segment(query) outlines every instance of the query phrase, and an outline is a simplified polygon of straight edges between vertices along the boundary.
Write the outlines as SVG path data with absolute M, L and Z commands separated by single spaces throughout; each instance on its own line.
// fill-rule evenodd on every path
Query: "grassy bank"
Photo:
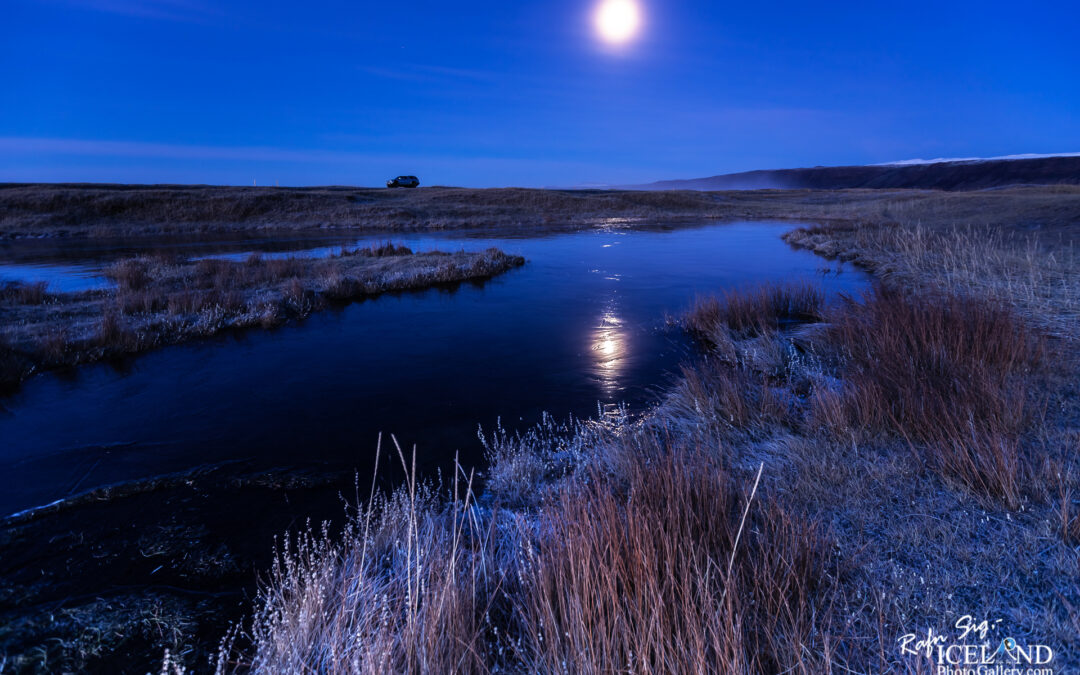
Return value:
M 270 327 L 307 316 L 320 308 L 386 292 L 420 289 L 436 285 L 488 278 L 525 263 L 523 259 L 494 249 L 479 253 L 413 253 L 407 247 L 388 245 L 350 250 L 322 259 L 252 257 L 240 262 L 216 259 L 192 260 L 145 256 L 116 262 L 105 274 L 116 283 L 113 289 L 80 293 L 52 294 L 44 284 L 9 284 L 0 289 L 0 386 L 13 387 L 32 373 L 128 354 L 211 335 L 226 330 L 257 326 Z
M 915 220 L 927 223 L 1021 224 L 1025 226 L 1057 227 L 1080 217 L 1080 186 L 1045 186 L 958 193 L 912 190 L 775 190 L 714 192 L 660 191 L 421 188 L 417 190 L 383 190 L 356 188 L 260 188 L 183 186 L 45 185 L 0 185 L 0 239 L 60 237 L 101 237 L 273 232 L 324 232 L 328 230 L 418 230 L 493 227 L 505 232 L 518 228 L 532 232 L 612 224 L 624 226 L 695 219 L 775 219 L 832 222 Z
M 923 214 L 906 214 L 901 210 L 892 211 L 893 219 L 880 222 L 859 217 L 795 230 L 784 237 L 790 244 L 811 250 L 825 258 L 851 262 L 894 285 L 916 288 L 930 292 L 943 287 L 958 296 L 984 299 L 1011 307 L 1027 320 L 1059 339 L 1076 340 L 1080 335 L 1080 215 L 1066 213 L 1057 218 L 1023 217 L 1006 207 L 1003 223 L 985 224 L 970 215 L 941 220 L 926 219 Z M 999 220 L 1003 214 L 992 214 Z
M 255 618 L 250 666 L 257 672 L 485 672 L 496 668 L 516 672 L 617 672 L 663 668 L 671 672 L 692 672 L 700 663 L 743 664 L 767 671 L 799 660 L 805 643 L 825 647 L 818 602 L 833 584 L 827 578 L 832 558 L 823 533 L 778 509 L 747 509 L 749 496 L 713 453 L 686 445 L 674 452 L 654 433 L 605 440 L 609 460 L 621 460 L 620 471 L 605 470 L 599 463 L 577 466 L 576 478 L 534 485 L 536 506 L 512 511 L 499 508 L 497 489 L 480 505 L 473 501 L 466 476 L 460 476 L 458 498 L 449 502 L 410 483 L 389 500 L 377 500 L 357 515 L 340 539 L 311 534 L 289 544 L 283 551 Z
M 465 471 L 438 489 L 409 483 L 391 496 L 368 499 L 342 533 L 313 532 L 283 547 L 250 624 L 229 640 L 225 668 L 266 672 L 928 672 L 927 658 L 900 652 L 905 634 L 957 633 L 953 626 L 963 615 L 1000 622 L 1009 637 L 1052 646 L 1057 668 L 1080 662 L 1080 517 L 1078 511 L 1080 423 L 1074 338 L 1055 314 L 1071 306 L 1073 287 L 1039 296 L 1044 279 L 1017 265 L 1016 250 L 1002 232 L 939 231 L 953 243 L 947 255 L 967 261 L 967 276 L 930 257 L 905 255 L 905 243 L 927 235 L 917 227 L 892 224 L 850 239 L 845 229 L 813 229 L 792 236 L 798 242 L 831 247 L 879 272 L 882 280 L 865 296 L 827 307 L 813 288 L 769 289 L 700 300 L 682 321 L 702 351 L 647 418 L 615 424 L 546 425 L 523 435 L 488 437 L 491 465 L 479 500 Z M 409 458 L 396 449 L 386 456 L 408 469 Z M 981 255 L 988 240 L 997 254 Z

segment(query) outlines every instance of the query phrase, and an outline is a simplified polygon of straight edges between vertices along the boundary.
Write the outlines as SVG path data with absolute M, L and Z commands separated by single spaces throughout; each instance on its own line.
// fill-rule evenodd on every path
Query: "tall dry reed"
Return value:
M 1028 377 L 1043 361 L 1045 342 L 1010 309 L 987 301 L 944 294 L 915 295 L 878 284 L 858 302 L 848 301 L 831 313 L 829 340 L 843 361 L 841 372 L 845 385 L 845 400 L 855 427 L 889 429 L 919 444 L 932 467 L 979 495 L 1001 499 L 1012 508 L 1018 506 L 1024 481 L 1030 474 L 1030 460 L 1020 453 L 1020 435 L 1028 419 Z
M 648 434 L 610 446 L 623 457 L 582 467 L 564 479 L 531 511 L 507 512 L 493 502 L 477 505 L 469 479 L 459 472 L 448 501 L 419 485 L 403 452 L 396 455 L 411 477 L 389 498 L 372 500 L 353 517 L 343 536 L 311 531 L 285 543 L 254 618 L 252 652 L 240 664 L 256 672 L 347 673 L 402 672 L 691 672 L 695 673 L 828 672 L 833 659 L 829 630 L 835 575 L 830 575 L 830 546 L 820 528 L 789 514 L 757 493 L 757 482 L 742 482 L 729 473 L 713 450 L 669 445 L 662 435 Z M 614 474 L 603 466 L 623 467 Z

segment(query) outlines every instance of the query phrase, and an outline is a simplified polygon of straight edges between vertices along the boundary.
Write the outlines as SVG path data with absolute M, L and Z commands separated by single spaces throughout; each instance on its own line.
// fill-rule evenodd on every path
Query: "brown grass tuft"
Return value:
M 288 302 L 297 307 L 303 307 L 306 297 L 308 293 L 305 289 L 304 282 L 295 277 L 285 282 L 283 286 L 283 293 L 284 297 Z
M 357 249 L 350 254 L 370 257 L 378 257 L 397 256 L 412 255 L 413 251 L 408 247 L 404 245 L 396 245 L 391 242 L 387 242 L 380 245 L 372 245 L 369 247 Z
M 824 299 L 820 290 L 810 285 L 793 285 L 789 286 L 764 286 L 749 290 L 725 292 L 721 297 L 711 296 L 697 300 L 685 319 L 687 328 L 698 338 L 712 344 L 722 340 L 728 332 L 741 338 L 774 332 L 786 324 L 820 320 Z
M 169 294 L 166 303 L 167 309 L 170 315 L 175 316 L 180 316 L 201 311 L 207 306 L 206 302 L 207 294 L 198 291 L 188 290 L 184 290 Z
M 821 593 L 827 587 L 828 547 L 819 529 L 773 505 L 749 502 L 751 490 L 742 491 L 713 455 L 679 450 L 634 464 L 631 475 L 615 482 L 601 475 L 567 485 L 546 509 L 536 549 L 524 561 L 525 588 L 521 605 L 527 672 L 827 672 L 828 641 L 822 629 L 830 610 Z
M 47 282 L 26 283 L 20 282 L 7 282 L 0 289 L 0 299 L 19 304 L 30 305 L 38 305 L 42 304 L 48 300 Z
M 151 283 L 150 268 L 151 263 L 147 259 L 141 258 L 133 258 L 117 262 L 105 270 L 105 275 L 114 281 L 123 289 L 133 291 L 141 290 Z
M 52 364 L 60 364 L 64 363 L 66 354 L 69 348 L 69 339 L 66 331 L 60 327 L 49 332 L 44 338 L 40 346 L 40 355 L 44 362 Z
M 240 660 L 254 672 L 801 672 L 829 672 L 832 647 L 828 633 L 835 577 L 828 574 L 831 547 L 819 528 L 755 497 L 757 481 L 743 485 L 724 469 L 716 454 L 667 446 L 663 437 L 651 436 L 619 448 L 626 471 L 612 474 L 596 465 L 573 474 L 535 511 L 512 513 L 473 502 L 470 480 L 456 481 L 449 503 L 418 485 L 402 453 L 398 456 L 412 478 L 388 500 L 375 499 L 354 517 L 341 539 L 309 532 L 285 543 L 253 623 L 253 656 Z
M 99 324 L 97 338 L 97 344 L 107 351 L 120 352 L 132 351 L 138 347 L 137 337 L 117 311 L 106 311 Z
M 701 363 L 694 366 L 682 366 L 681 376 L 669 397 L 669 406 L 677 404 L 685 418 L 706 420 L 739 429 L 749 429 L 760 420 L 764 395 L 761 380 L 745 369 L 717 363 Z
M 1049 495 L 1055 506 L 1059 532 L 1062 539 L 1067 545 L 1073 546 L 1080 545 L 1080 496 L 1076 491 L 1077 482 L 1072 470 L 1062 462 L 1054 462 L 1047 474 L 1048 482 L 1052 487 L 1053 494 Z
M 1019 451 L 1019 435 L 1026 423 L 1027 375 L 1041 363 L 1045 349 L 1043 339 L 1031 331 L 1011 310 L 983 301 L 939 294 L 915 296 L 887 287 L 878 285 L 859 302 L 849 301 L 830 315 L 829 341 L 841 357 L 846 399 L 853 426 L 891 430 L 925 447 L 925 457 L 936 470 L 980 495 L 999 498 L 1012 508 L 1018 505 L 1023 479 L 1029 474 L 1029 462 Z
M 168 297 L 159 290 L 144 288 L 137 290 L 130 290 L 122 287 L 116 292 L 115 301 L 120 313 L 125 315 L 148 314 L 161 310 L 168 306 Z

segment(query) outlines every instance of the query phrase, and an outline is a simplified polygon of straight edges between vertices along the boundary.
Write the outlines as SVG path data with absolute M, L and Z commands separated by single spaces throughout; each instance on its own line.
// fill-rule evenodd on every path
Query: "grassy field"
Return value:
M 1080 186 L 1024 187 L 974 192 L 944 192 L 909 190 L 775 190 L 712 192 L 679 191 L 659 192 L 572 190 L 423 188 L 415 190 L 336 188 L 263 188 L 174 186 L 29 185 L 0 185 L 0 238 L 187 235 L 217 233 L 323 232 L 329 230 L 422 230 L 488 227 L 507 232 L 519 228 L 532 232 L 617 223 L 621 226 L 705 218 L 722 220 L 759 219 L 808 220 L 816 223 L 846 221 L 949 223 L 1058 228 L 1073 222 L 1080 211 Z
M 437 285 L 483 280 L 525 263 L 523 258 L 492 249 L 479 253 L 415 253 L 406 247 L 387 245 L 345 250 L 323 259 L 249 257 L 246 261 L 149 257 L 120 260 L 105 271 L 116 287 L 107 290 L 78 293 L 50 293 L 44 284 L 9 284 L 0 288 L 0 387 L 13 387 L 34 372 L 74 365 L 208 336 L 225 330 L 252 327 L 273 327 L 292 319 L 300 319 L 332 303 L 341 303 L 386 292 L 422 289 Z
M 864 265 L 879 276 L 867 295 L 828 307 L 813 288 L 773 288 L 701 299 L 681 322 L 700 345 L 700 360 L 688 365 L 654 412 L 636 422 L 548 424 L 522 435 L 487 438 L 491 463 L 481 495 L 464 469 L 442 490 L 409 482 L 392 495 L 364 501 L 343 532 L 313 531 L 282 548 L 250 623 L 227 639 L 222 667 L 259 672 L 934 672 L 926 657 L 900 652 L 904 634 L 949 633 L 962 615 L 996 621 L 1021 643 L 1050 644 L 1059 668 L 1080 662 L 1080 488 L 1077 323 L 1061 319 L 1075 308 L 1076 280 L 1066 257 L 1075 227 L 1064 221 L 1029 231 L 1036 219 L 988 212 L 989 227 L 970 228 L 971 221 L 878 221 L 865 205 L 852 205 L 845 225 L 798 230 L 789 240 Z M 396 447 L 383 455 L 408 470 L 411 460 Z

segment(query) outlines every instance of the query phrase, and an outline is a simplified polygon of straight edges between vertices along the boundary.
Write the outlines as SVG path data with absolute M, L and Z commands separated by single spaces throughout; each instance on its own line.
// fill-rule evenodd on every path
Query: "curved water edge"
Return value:
M 598 405 L 624 403 L 640 411 L 691 351 L 680 331 L 667 329 L 664 317 L 682 312 L 698 294 L 767 282 L 812 281 L 829 294 L 857 291 L 866 278 L 854 269 L 822 275 L 826 263 L 809 252 L 793 250 L 779 238 L 793 225 L 781 223 L 737 223 L 627 230 L 618 226 L 532 238 L 429 234 L 379 235 L 349 239 L 349 245 L 392 240 L 419 250 L 481 250 L 493 246 L 529 259 L 525 267 L 484 283 L 384 297 L 325 312 L 277 330 L 245 332 L 151 353 L 120 364 L 104 364 L 32 379 L 0 408 L 0 470 L 4 476 L 0 512 L 13 513 L 107 485 L 244 459 L 266 468 L 287 464 L 367 470 L 378 432 L 395 433 L 405 446 L 417 445 L 420 462 L 430 468 L 442 465 L 459 450 L 464 464 L 482 463 L 476 425 L 491 429 L 499 418 L 509 430 L 533 425 L 545 410 L 558 417 L 595 415 Z M 85 273 L 105 257 L 98 251 L 87 258 L 63 261 Z M 241 250 L 199 250 L 202 254 L 240 257 L 263 250 L 256 246 Z M 303 249 L 308 256 L 337 251 L 341 240 Z

